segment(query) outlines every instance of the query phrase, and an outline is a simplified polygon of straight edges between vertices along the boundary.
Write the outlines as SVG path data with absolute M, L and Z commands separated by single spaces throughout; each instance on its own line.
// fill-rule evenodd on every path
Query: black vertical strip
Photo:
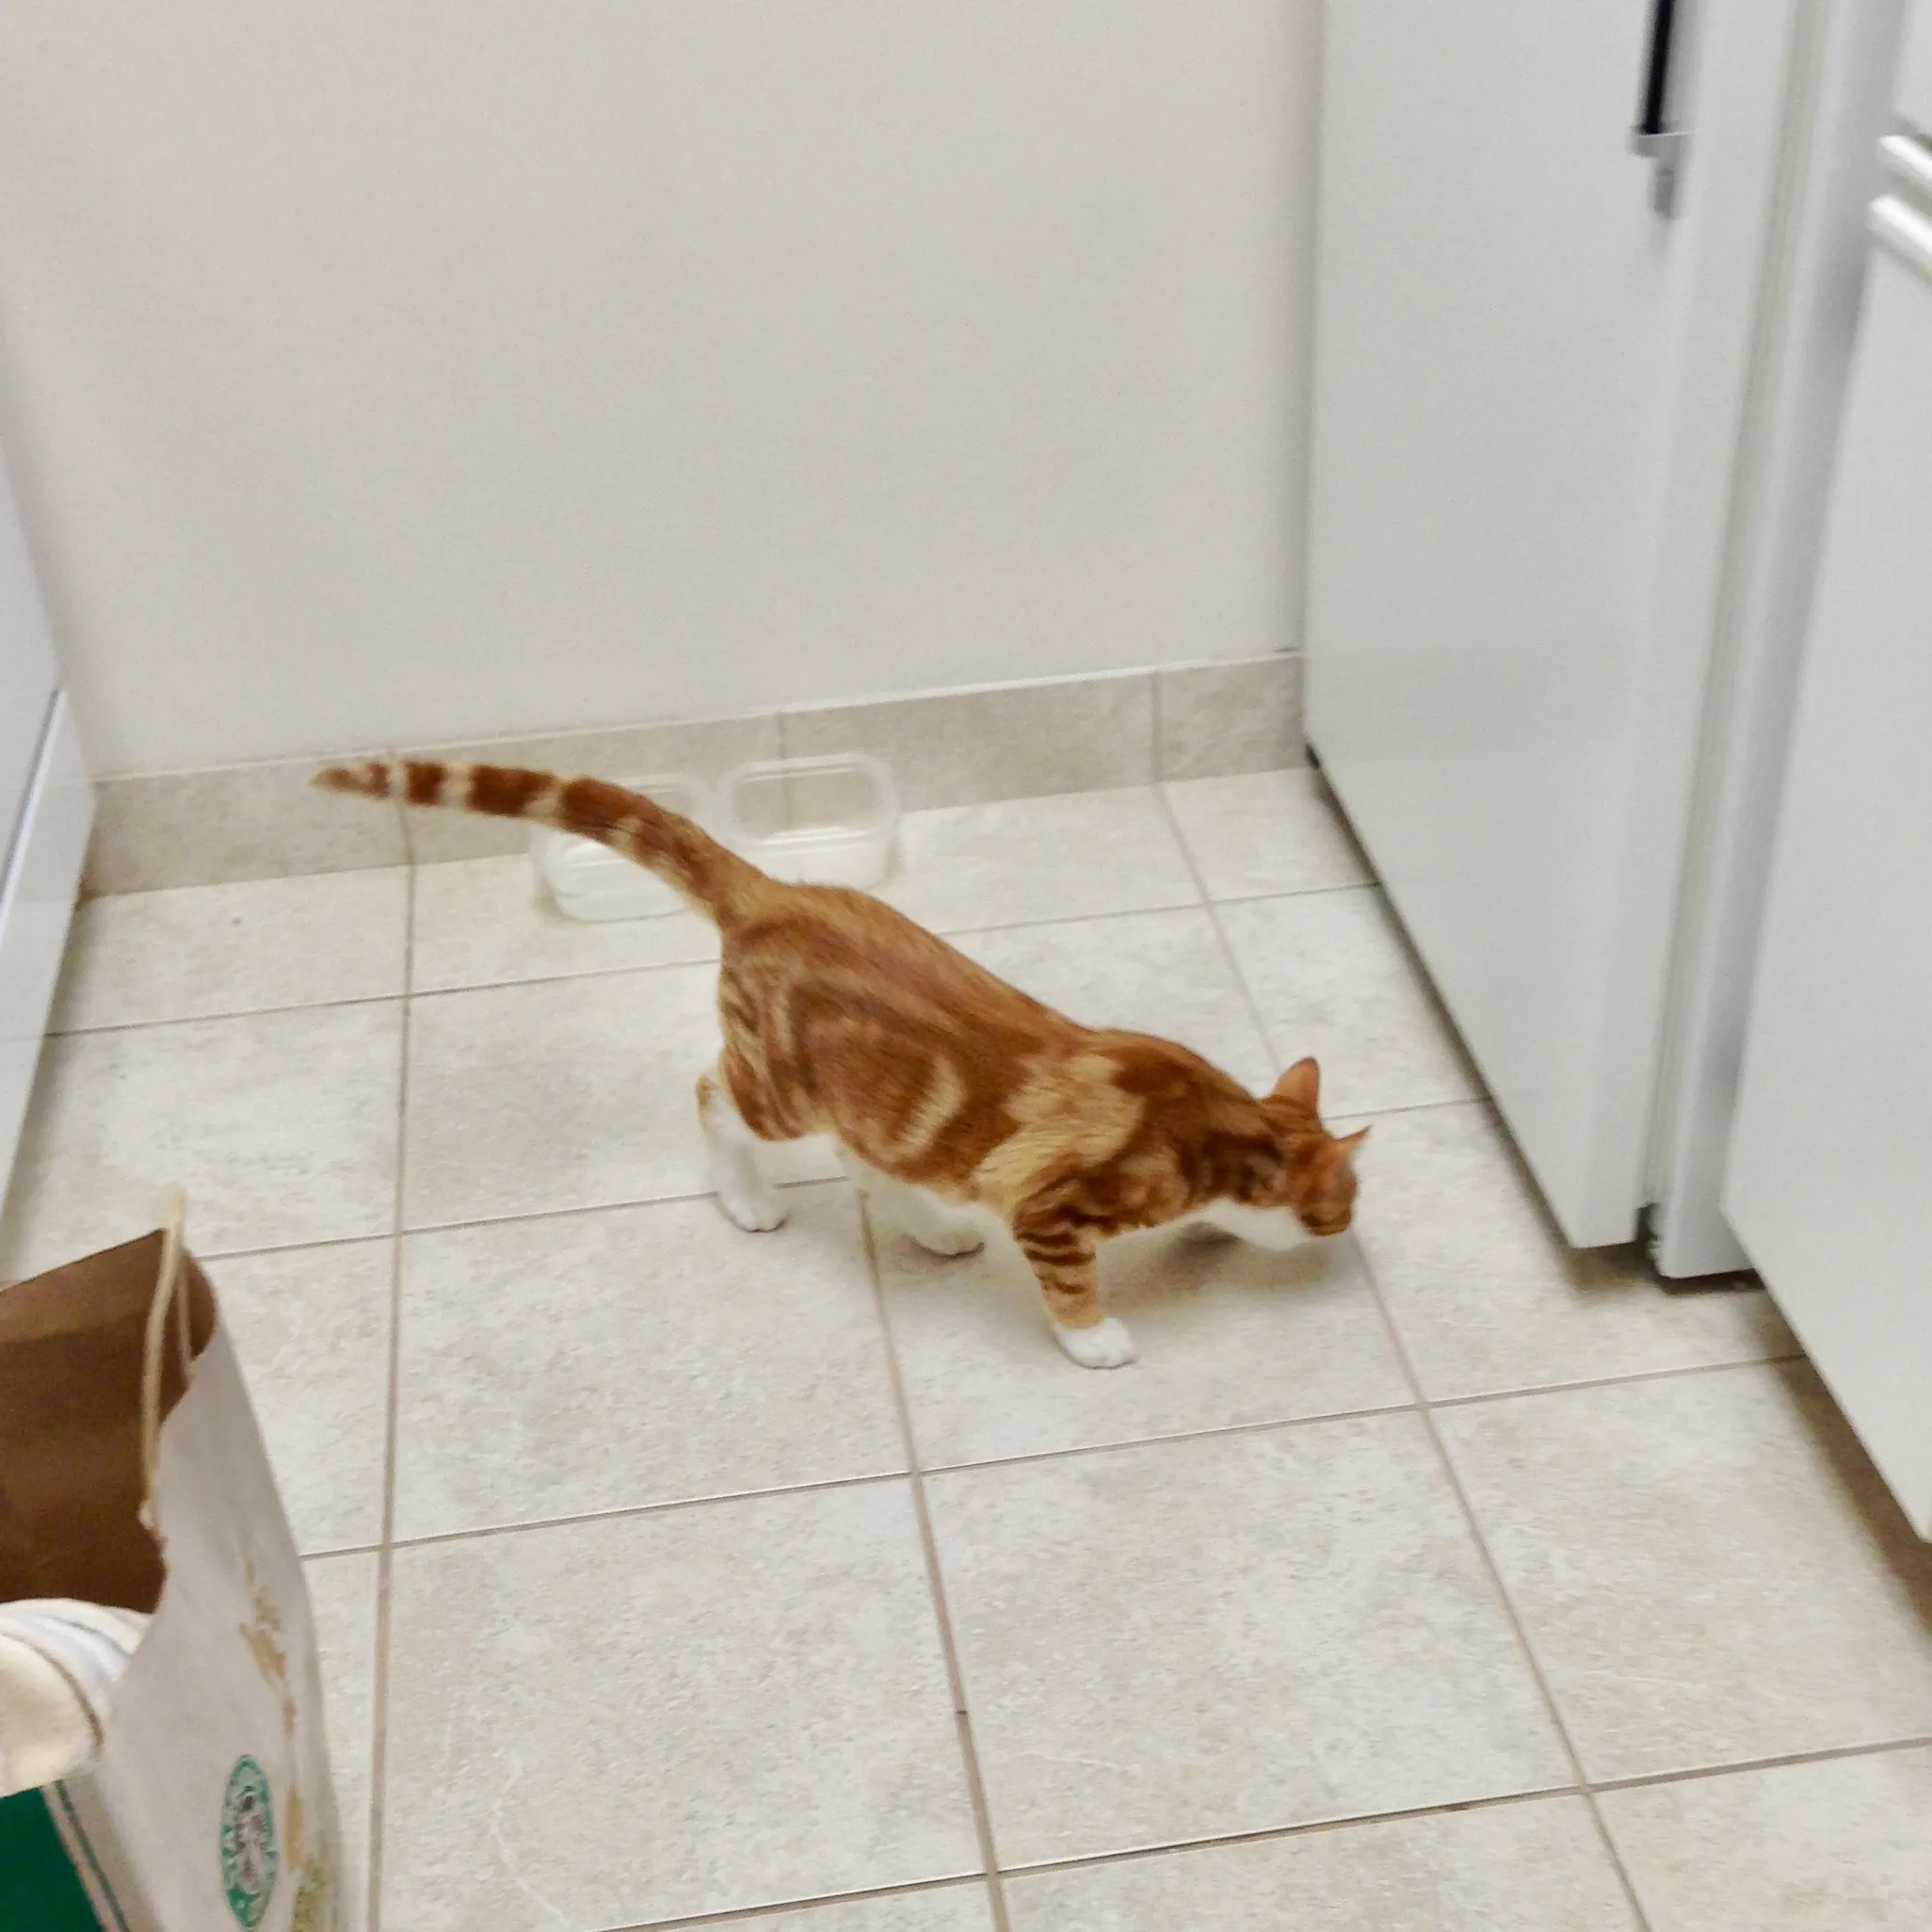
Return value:
M 1636 132 L 1641 136 L 1665 133 L 1677 0 L 1652 0 L 1652 15 Z

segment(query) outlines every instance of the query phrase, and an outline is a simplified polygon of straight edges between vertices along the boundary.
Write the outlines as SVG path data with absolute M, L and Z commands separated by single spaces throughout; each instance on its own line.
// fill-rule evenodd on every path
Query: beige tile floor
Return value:
M 309 1563 L 348 1828 L 383 1932 L 581 1932 L 717 1922 L 773 1932 L 1812 1932 L 1932 1925 L 1932 1559 L 1910 1539 L 1762 1295 L 1665 1295 L 1627 1254 L 1572 1256 L 1554 1237 L 1347 839 L 1307 773 L 917 813 L 892 896 L 991 966 L 1082 1017 L 1169 1030 L 1253 1082 L 1309 1048 L 1325 1056 L 1332 1108 L 1374 1119 L 1357 1234 L 1287 1257 L 1150 1235 L 1109 1252 L 1110 1296 L 1136 1327 L 1142 1360 L 1110 1376 L 1065 1363 L 1011 1251 L 940 1263 L 865 1217 L 820 1147 L 785 1155 L 794 1217 L 780 1234 L 740 1235 L 704 1197 L 688 1088 L 709 1055 L 712 936 L 694 919 L 584 928 L 544 913 L 517 858 L 150 894 L 85 909 L 0 1248 L 0 1270 L 22 1273 L 148 1226 L 161 1186 L 184 1179 Z

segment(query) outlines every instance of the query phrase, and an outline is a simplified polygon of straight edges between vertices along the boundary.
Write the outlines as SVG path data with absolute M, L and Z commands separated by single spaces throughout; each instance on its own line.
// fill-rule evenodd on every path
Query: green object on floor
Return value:
M 53 1819 L 45 1792 L 35 1789 L 0 1799 L 0 1932 L 102 1932 L 102 1926 Z

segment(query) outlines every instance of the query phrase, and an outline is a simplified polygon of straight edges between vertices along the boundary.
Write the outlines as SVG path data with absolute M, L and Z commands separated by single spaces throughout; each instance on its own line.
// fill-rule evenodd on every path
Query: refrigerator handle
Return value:
M 1687 136 L 1682 128 L 1674 124 L 1673 105 L 1677 30 L 1684 8 L 1675 0 L 1651 0 L 1651 12 L 1635 123 L 1630 137 L 1631 151 L 1651 162 L 1650 207 L 1666 219 L 1675 215 Z
M 1907 266 L 1932 282 L 1932 219 L 1900 197 L 1887 194 L 1871 202 L 1867 216 L 1867 231 Z

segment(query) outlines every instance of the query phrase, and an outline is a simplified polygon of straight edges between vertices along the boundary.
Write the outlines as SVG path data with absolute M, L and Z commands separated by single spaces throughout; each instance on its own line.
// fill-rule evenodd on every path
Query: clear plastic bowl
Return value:
M 719 788 L 716 830 L 725 843 L 773 877 L 793 883 L 838 884 L 863 889 L 878 884 L 891 871 L 897 845 L 900 813 L 895 786 L 888 765 L 865 753 L 853 753 L 744 765 L 727 774 Z
M 596 842 L 539 826 L 531 829 L 532 861 L 559 910 L 570 917 L 589 922 L 660 916 L 682 909 L 684 902 L 671 887 L 635 861 Z M 710 829 L 711 800 L 703 784 L 681 775 L 620 779 L 614 781 Z

